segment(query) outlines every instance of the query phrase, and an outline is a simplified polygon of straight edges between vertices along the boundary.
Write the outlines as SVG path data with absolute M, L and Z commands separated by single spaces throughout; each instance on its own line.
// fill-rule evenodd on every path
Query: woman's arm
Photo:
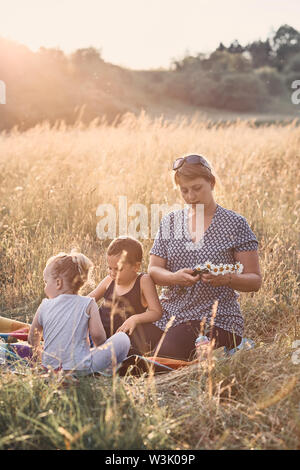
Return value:
M 258 291 L 262 284 L 262 277 L 260 269 L 258 253 L 257 249 L 252 251 L 247 251 L 235 252 L 235 260 L 240 262 L 244 265 L 243 274 L 234 274 L 232 279 L 233 287 L 231 288 L 241 291 L 247 292 Z
M 109 285 L 112 281 L 112 279 L 109 275 L 105 277 L 94 290 L 87 295 L 88 297 L 92 297 L 96 299 L 95 300 L 96 302 L 100 300 L 103 297 L 106 290 Z
M 40 306 L 37 310 L 31 325 L 28 336 L 28 343 L 32 346 L 33 354 L 33 358 L 41 359 L 42 346 L 41 346 L 40 342 L 42 335 L 43 329 L 41 325 L 39 324 L 39 320 Z
M 209 274 L 202 274 L 202 280 L 203 282 L 212 286 L 212 287 L 216 287 L 225 285 L 235 290 L 243 292 L 255 292 L 260 289 L 262 282 L 262 276 L 260 270 L 258 254 L 257 250 L 247 251 L 235 252 L 235 260 L 241 262 L 244 268 L 242 274 L 229 274 L 216 276 Z
M 147 304 L 147 310 L 144 312 L 139 314 L 135 314 L 130 317 L 121 325 L 117 331 L 128 332 L 130 336 L 138 324 L 147 323 L 152 323 L 159 320 L 162 316 L 162 308 L 158 296 L 154 282 L 148 274 L 144 274 L 141 279 L 141 293 L 145 299 Z
M 100 316 L 99 312 L 98 307 L 95 300 L 92 300 L 89 305 L 87 309 L 87 315 L 90 316 L 89 323 L 89 332 L 94 343 L 96 347 L 101 345 L 102 344 L 106 341 L 106 335 Z
M 171 272 L 166 269 L 167 260 L 158 256 L 154 255 L 150 255 L 150 259 L 148 268 L 148 272 L 155 283 L 156 284 L 162 286 L 180 285 L 181 286 L 191 286 L 195 284 L 200 279 L 200 275 L 192 276 L 193 270 L 188 268 L 181 269 L 175 272 Z

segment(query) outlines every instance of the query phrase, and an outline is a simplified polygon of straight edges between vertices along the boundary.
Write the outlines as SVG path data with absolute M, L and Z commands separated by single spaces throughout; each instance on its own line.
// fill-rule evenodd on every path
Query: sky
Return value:
M 202 52 L 207 53 L 213 51 L 221 41 L 227 46 L 236 38 L 243 45 L 254 40 L 265 39 L 274 30 L 286 23 L 300 30 L 300 0 L 295 0 L 0 0 L 0 35 L 26 45 L 35 52 L 40 46 L 60 48 L 66 53 L 71 53 L 77 49 L 92 46 L 101 50 L 102 58 L 106 61 L 133 69 L 142 69 L 169 68 L 172 60 L 183 58 L 186 53 L 195 54 Z

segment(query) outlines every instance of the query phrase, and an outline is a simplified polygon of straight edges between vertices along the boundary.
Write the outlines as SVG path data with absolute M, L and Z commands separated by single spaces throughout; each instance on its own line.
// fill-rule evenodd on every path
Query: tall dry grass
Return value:
M 300 397 L 299 384 L 300 366 L 291 362 L 291 343 L 299 337 L 299 259 L 299 159 L 300 130 L 296 125 L 256 127 L 249 122 L 221 125 L 180 118 L 169 123 L 161 119 L 152 120 L 144 114 L 137 118 L 129 114 L 116 126 L 108 126 L 106 122 L 68 128 L 61 122 L 52 128 L 44 123 L 23 133 L 0 134 L 0 311 L 2 315 L 30 321 L 43 295 L 42 271 L 48 257 L 59 251 L 76 247 L 92 259 L 96 265 L 94 276 L 97 283 L 106 273 L 104 254 L 108 241 L 99 240 L 96 235 L 98 204 L 110 203 L 118 207 L 118 195 L 127 196 L 128 204 L 143 203 L 150 210 L 151 204 L 183 202 L 173 187 L 170 169 L 173 159 L 185 153 L 196 152 L 205 155 L 212 164 L 217 176 L 215 199 L 221 205 L 245 216 L 259 240 L 259 252 L 264 281 L 259 292 L 251 294 L 241 293 L 240 300 L 245 319 L 245 334 L 256 342 L 256 348 L 248 352 L 238 352 L 232 359 L 216 361 L 211 372 L 198 366 L 153 379 L 150 389 L 144 379 L 127 379 L 118 381 L 118 405 L 105 425 L 105 412 L 109 413 L 111 388 L 106 388 L 105 400 L 102 400 L 104 381 L 87 379 L 73 390 L 61 391 L 59 400 L 45 387 L 44 380 L 30 372 L 25 380 L 15 375 L 1 372 L 0 408 L 1 432 L 0 447 L 5 448 L 65 448 L 172 448 L 242 449 L 259 448 L 300 448 Z M 145 250 L 144 269 L 146 269 L 152 240 L 142 240 Z M 132 425 L 134 431 L 127 440 L 124 430 Z M 96 429 L 100 437 L 92 440 Z M 133 411 L 125 414 L 122 406 Z

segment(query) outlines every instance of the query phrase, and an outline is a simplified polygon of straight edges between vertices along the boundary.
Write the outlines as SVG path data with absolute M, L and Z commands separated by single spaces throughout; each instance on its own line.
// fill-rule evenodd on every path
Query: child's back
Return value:
M 47 368 L 50 366 L 55 369 L 60 367 L 65 370 L 83 370 L 90 369 L 91 365 L 91 357 L 88 339 L 88 329 L 89 317 L 86 312 L 87 308 L 93 299 L 75 294 L 62 294 L 54 298 L 43 300 L 40 306 L 38 322 L 43 327 L 44 349 L 42 357 L 42 364 Z
M 45 286 L 44 291 L 48 298 L 43 300 L 37 310 L 32 322 L 27 340 L 33 349 L 33 357 L 40 358 L 40 354 L 43 348 L 42 364 L 47 368 L 51 366 L 55 369 L 60 368 L 66 371 L 79 371 L 84 373 L 83 375 L 101 372 L 108 369 L 112 373 L 112 368 L 124 360 L 127 355 L 130 345 L 129 337 L 124 332 L 119 332 L 107 340 L 105 332 L 98 312 L 98 308 L 94 299 L 78 295 L 79 290 L 87 280 L 92 263 L 85 255 L 73 251 L 69 254 L 61 253 L 48 259 L 43 275 Z M 91 350 L 88 339 L 89 332 L 96 347 Z M 41 343 L 42 334 L 44 338 L 44 349 Z

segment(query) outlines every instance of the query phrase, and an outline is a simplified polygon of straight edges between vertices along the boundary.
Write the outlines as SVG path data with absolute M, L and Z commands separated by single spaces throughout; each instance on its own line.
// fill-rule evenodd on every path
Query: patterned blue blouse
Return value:
M 204 238 L 197 243 L 192 242 L 188 228 L 188 206 L 181 210 L 171 212 L 162 218 L 159 229 L 155 238 L 150 254 L 156 255 L 167 260 L 166 269 L 172 272 L 185 268 L 191 268 L 209 261 L 213 264 L 235 264 L 234 252 L 258 250 L 258 242 L 255 236 L 244 217 L 217 204 L 216 210 L 210 225 L 204 234 Z M 218 307 L 214 325 L 243 337 L 244 322 L 238 301 L 239 293 L 231 288 L 226 286 L 213 287 L 200 281 L 193 286 L 183 288 L 177 285 L 165 287 L 162 291 L 160 298 L 163 310 L 163 317 L 155 324 L 163 331 L 172 315 L 176 315 L 172 326 L 191 320 L 201 320 L 206 316 L 206 325 L 210 322 L 214 301 L 218 298 Z

